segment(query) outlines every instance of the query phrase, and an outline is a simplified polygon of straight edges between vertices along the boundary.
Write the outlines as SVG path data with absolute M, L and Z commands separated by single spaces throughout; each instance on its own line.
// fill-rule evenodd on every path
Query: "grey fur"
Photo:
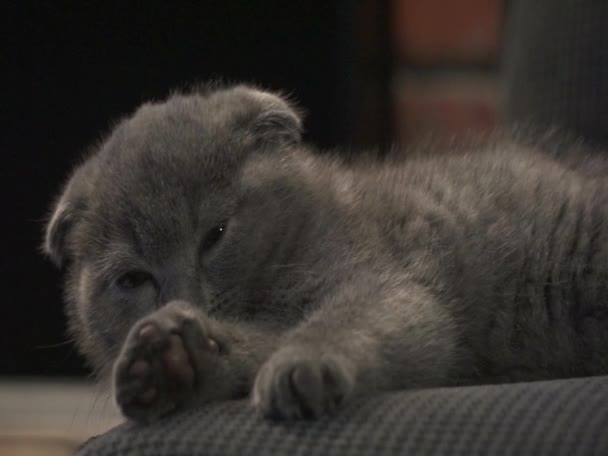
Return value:
M 45 249 L 54 261 L 67 264 L 67 296 L 70 327 L 84 353 L 103 378 L 112 378 L 118 404 L 126 415 L 137 420 L 152 420 L 186 403 L 223 399 L 251 394 L 253 404 L 263 415 L 293 418 L 328 413 L 351 395 L 398 388 L 538 379 L 608 373 L 608 196 L 604 174 L 590 173 L 534 149 L 502 140 L 485 146 L 462 147 L 450 155 L 420 155 L 404 160 L 344 162 L 309 150 L 300 140 L 301 118 L 285 99 L 244 86 L 171 96 L 166 102 L 146 104 L 118 125 L 103 144 L 74 172 L 49 221 Z M 125 276 L 131 270 L 150 274 Z

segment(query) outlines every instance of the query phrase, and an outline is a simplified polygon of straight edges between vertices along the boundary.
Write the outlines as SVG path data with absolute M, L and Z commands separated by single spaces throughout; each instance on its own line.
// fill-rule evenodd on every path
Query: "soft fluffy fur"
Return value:
M 523 380 L 608 373 L 608 193 L 604 173 L 594 172 L 603 161 L 585 161 L 583 156 L 570 154 L 575 160 L 561 160 L 528 147 L 502 141 L 483 147 L 463 147 L 449 155 L 423 154 L 404 160 L 355 160 L 348 163 L 310 150 L 300 142 L 301 119 L 285 98 L 242 86 L 170 97 L 166 102 L 146 104 L 122 122 L 73 174 L 56 205 L 47 230 L 46 251 L 59 264 L 67 264 L 68 319 L 81 349 L 102 376 L 112 375 L 117 402 L 127 417 L 150 421 L 183 404 L 250 395 L 255 406 L 266 416 L 294 417 L 315 416 L 330 411 L 353 394 L 400 388 Z

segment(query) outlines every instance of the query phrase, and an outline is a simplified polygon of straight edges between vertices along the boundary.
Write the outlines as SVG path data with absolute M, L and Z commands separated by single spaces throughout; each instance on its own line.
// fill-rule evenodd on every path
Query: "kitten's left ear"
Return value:
M 296 144 L 301 142 L 302 130 L 302 125 L 301 114 L 288 101 L 281 97 L 271 93 L 253 89 L 249 89 L 249 93 L 260 105 L 261 109 L 251 124 L 252 132 L 257 139 L 268 142 L 277 142 L 283 144 Z
M 214 103 L 219 108 L 215 110 L 218 122 L 227 121 L 232 124 L 230 128 L 235 132 L 244 134 L 243 140 L 252 143 L 257 146 L 266 145 L 275 145 L 282 146 L 300 143 L 302 134 L 302 122 L 300 112 L 285 98 L 276 94 L 245 85 L 240 85 L 218 91 L 212 96 L 216 99 Z M 226 112 L 226 106 L 231 107 L 224 118 L 219 113 Z

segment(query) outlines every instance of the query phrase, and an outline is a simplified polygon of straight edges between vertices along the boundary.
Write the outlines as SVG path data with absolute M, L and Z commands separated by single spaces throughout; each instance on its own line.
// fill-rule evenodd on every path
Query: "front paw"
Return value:
M 174 301 L 137 322 L 130 331 L 114 367 L 114 391 L 116 402 L 125 416 L 134 420 L 151 421 L 176 408 L 193 395 L 200 383 L 200 367 L 205 361 L 212 362 L 218 351 L 217 341 L 210 336 L 204 322 L 204 318 L 185 302 Z
M 255 381 L 252 398 L 254 407 L 266 417 L 291 419 L 306 418 L 315 418 L 334 411 L 352 392 L 354 385 L 353 367 L 342 357 L 323 354 L 317 349 L 306 347 L 286 347 L 273 355 L 261 368 Z

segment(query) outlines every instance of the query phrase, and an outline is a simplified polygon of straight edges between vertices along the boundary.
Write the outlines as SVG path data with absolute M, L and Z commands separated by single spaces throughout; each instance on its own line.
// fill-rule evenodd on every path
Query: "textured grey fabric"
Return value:
M 531 123 L 538 128 L 557 127 L 597 145 L 608 146 L 608 0 L 515 0 L 510 3 L 505 51 L 504 66 L 506 93 L 506 115 L 509 123 L 518 125 Z
M 88 442 L 81 451 L 81 455 L 220 455 L 224 456 L 237 455 L 404 455 L 608 455 L 608 377 L 589 378 L 516 384 L 403 391 L 358 400 L 335 416 L 316 421 L 294 422 L 271 422 L 258 417 L 244 401 L 220 403 L 173 415 L 158 423 L 147 426 L 128 423 Z

